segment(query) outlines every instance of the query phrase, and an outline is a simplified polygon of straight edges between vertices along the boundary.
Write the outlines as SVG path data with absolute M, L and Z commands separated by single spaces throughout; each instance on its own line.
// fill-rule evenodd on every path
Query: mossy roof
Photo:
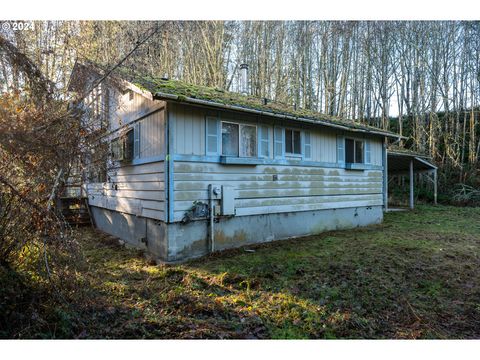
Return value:
M 398 146 L 390 145 L 388 148 L 388 153 L 391 154 L 407 155 L 410 156 L 425 158 L 430 158 L 430 156 L 424 153 L 417 152 L 412 150 L 399 147 Z
M 300 108 L 295 109 L 293 105 L 286 104 L 269 100 L 265 104 L 263 99 L 255 96 L 226 91 L 222 89 L 191 84 L 182 81 L 169 79 L 168 80 L 149 76 L 140 75 L 128 67 L 121 66 L 116 68 L 112 75 L 128 82 L 147 92 L 151 93 L 154 98 L 182 102 L 198 103 L 202 102 L 210 106 L 220 108 L 229 108 L 236 111 L 255 112 L 260 112 L 264 115 L 280 117 L 290 120 L 340 128 L 355 131 L 390 137 L 399 138 L 400 135 L 392 132 L 344 118 L 323 114 L 312 110 Z M 105 71 L 106 67 L 88 60 L 83 60 L 82 64 L 100 73 Z
M 289 105 L 269 100 L 265 104 L 264 99 L 255 96 L 226 91 L 222 89 L 191 84 L 182 81 L 169 79 L 168 80 L 149 76 L 140 76 L 130 71 L 129 69 L 120 67 L 116 72 L 118 76 L 128 81 L 143 90 L 151 93 L 154 98 L 184 102 L 205 102 L 214 107 L 229 107 L 238 111 L 259 111 L 265 115 L 280 116 L 303 122 L 317 123 L 324 126 L 338 126 L 349 129 L 380 135 L 398 138 L 398 134 L 368 125 L 358 123 L 351 120 L 319 113 L 311 110 L 300 108 L 294 109 L 293 105 Z

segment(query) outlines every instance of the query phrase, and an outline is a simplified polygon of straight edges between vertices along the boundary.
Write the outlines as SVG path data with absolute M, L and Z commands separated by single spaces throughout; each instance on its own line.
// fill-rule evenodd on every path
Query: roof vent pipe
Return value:
M 240 65 L 240 93 L 247 95 L 249 94 L 248 77 L 248 64 L 244 64 L 246 63 Z

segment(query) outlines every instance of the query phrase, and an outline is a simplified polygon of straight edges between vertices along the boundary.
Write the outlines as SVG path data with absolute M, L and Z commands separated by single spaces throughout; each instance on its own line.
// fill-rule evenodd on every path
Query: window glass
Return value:
M 287 129 L 285 131 L 285 151 L 286 153 L 295 154 L 301 154 L 301 136 L 300 131 Z
M 256 126 L 242 125 L 240 127 L 240 156 L 245 157 L 252 157 L 257 155 L 257 145 Z
M 346 139 L 345 140 L 345 158 L 347 163 L 363 163 L 364 161 L 364 142 L 360 140 Z
M 239 125 L 237 124 L 222 122 L 222 154 L 229 156 L 239 156 Z
M 355 163 L 363 163 L 363 141 L 355 141 Z
M 348 163 L 354 163 L 354 159 L 355 159 L 354 155 L 355 147 L 354 140 L 352 139 L 345 139 L 345 161 Z
M 301 148 L 300 131 L 293 131 L 293 153 L 297 154 L 301 154 Z
M 293 138 L 292 134 L 292 130 L 285 130 L 285 152 L 288 153 L 293 153 L 292 138 Z

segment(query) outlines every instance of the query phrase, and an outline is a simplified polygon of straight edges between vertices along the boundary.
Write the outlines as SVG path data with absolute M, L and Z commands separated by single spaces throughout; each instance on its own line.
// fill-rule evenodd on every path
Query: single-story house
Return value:
M 90 159 L 92 165 L 86 177 L 88 202 L 97 227 L 131 244 L 145 249 L 155 258 L 164 262 L 176 262 L 204 255 L 210 252 L 244 245 L 316 234 L 329 230 L 350 228 L 381 223 L 387 206 L 387 177 L 386 170 L 388 138 L 395 142 L 400 135 L 377 128 L 248 95 L 248 84 L 246 80 L 240 93 L 193 85 L 174 80 L 134 76 L 123 70 L 98 83 L 102 72 L 91 63 L 76 63 L 69 89 L 80 92 L 95 84 L 81 105 L 86 109 L 85 123 L 96 129 L 105 129 L 104 141 L 110 141 L 111 151 L 109 162 L 101 164 Z M 248 79 L 246 66 L 242 66 L 243 78 Z

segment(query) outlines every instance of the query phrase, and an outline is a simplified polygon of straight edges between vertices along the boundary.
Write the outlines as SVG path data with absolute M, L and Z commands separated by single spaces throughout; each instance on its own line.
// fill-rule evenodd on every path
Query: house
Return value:
M 87 190 L 89 204 L 97 227 L 137 247 L 144 248 L 155 258 L 164 262 L 176 262 L 204 255 L 209 252 L 256 243 L 315 234 L 334 229 L 346 229 L 381 223 L 387 200 L 387 183 L 386 168 L 388 139 L 398 140 L 399 136 L 391 132 L 248 95 L 246 66 L 242 66 L 243 94 L 188 84 L 173 80 L 133 76 L 123 70 L 101 82 L 90 91 L 84 102 L 88 122 L 106 130 L 105 140 L 111 143 L 111 154 L 108 165 L 101 164 L 88 172 Z M 76 63 L 70 86 L 74 91 L 84 91 L 100 77 L 101 72 L 94 65 Z

